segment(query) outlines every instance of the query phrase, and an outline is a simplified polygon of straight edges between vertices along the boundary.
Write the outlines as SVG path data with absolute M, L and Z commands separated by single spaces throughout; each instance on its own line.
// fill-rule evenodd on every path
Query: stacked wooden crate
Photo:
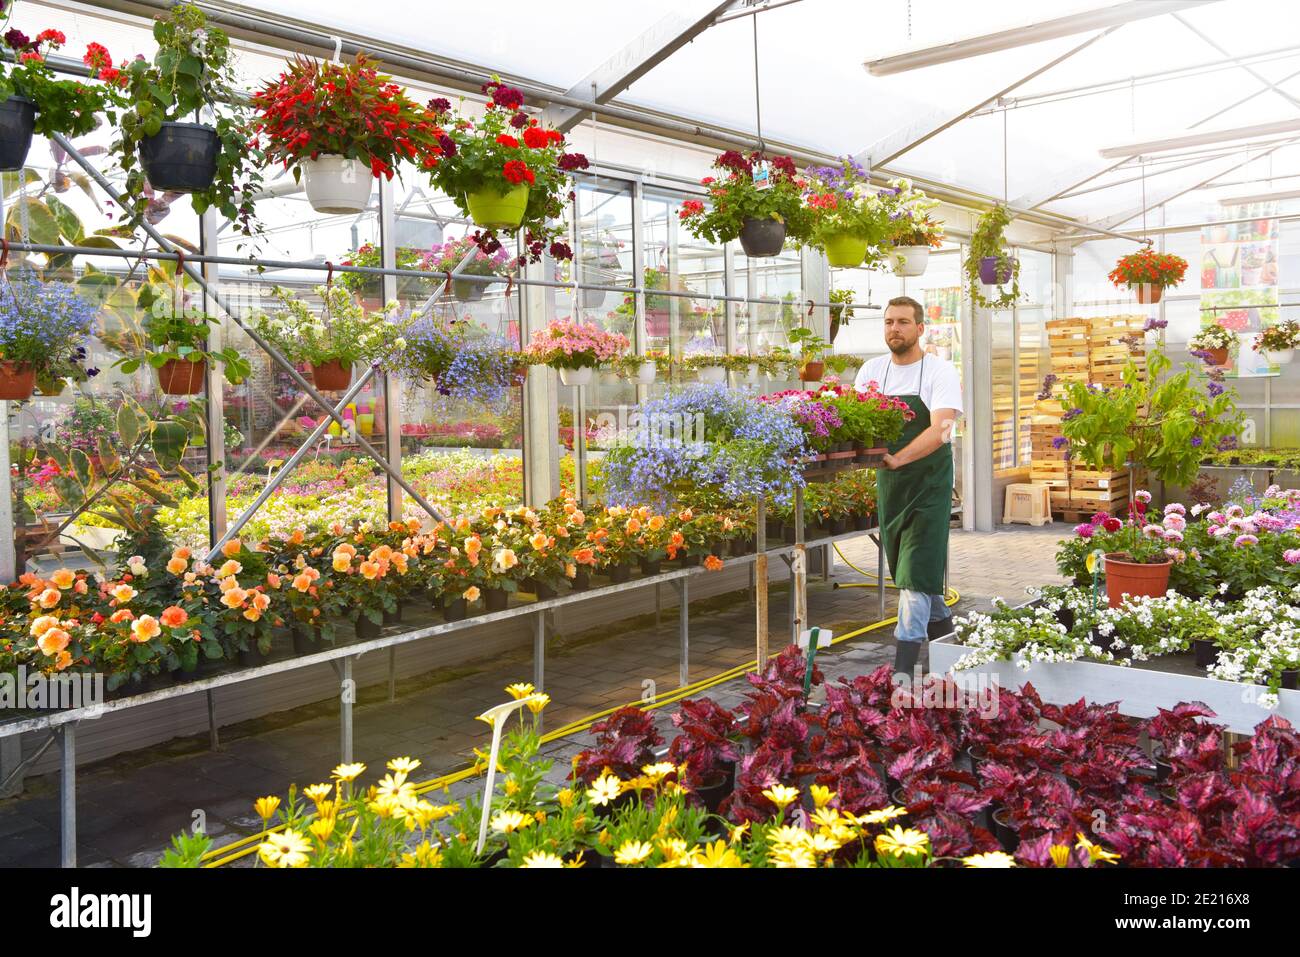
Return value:
M 1127 470 L 1095 470 L 1067 459 L 1065 449 L 1056 449 L 1052 440 L 1060 436 L 1064 409 L 1060 400 L 1064 383 L 1077 382 L 1113 386 L 1121 384 L 1123 367 L 1132 357 L 1145 372 L 1145 357 L 1142 345 L 1130 346 L 1133 335 L 1141 340 L 1145 316 L 1104 317 L 1059 319 L 1047 322 L 1050 356 L 1050 371 L 1057 379 L 1050 399 L 1038 399 L 1031 422 L 1031 482 L 1050 485 L 1053 512 L 1067 521 L 1082 521 L 1097 512 L 1122 513 L 1128 500 L 1130 476 Z

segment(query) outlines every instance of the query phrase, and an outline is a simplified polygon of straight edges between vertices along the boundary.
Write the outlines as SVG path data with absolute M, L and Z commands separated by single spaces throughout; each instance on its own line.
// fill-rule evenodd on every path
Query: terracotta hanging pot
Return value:
M 1228 363 L 1229 355 L 1229 349 L 1225 347 L 1223 348 L 1212 348 L 1204 350 L 1209 355 L 1211 364 L 1217 366 L 1224 366 Z
M 346 365 L 339 360 L 331 360 L 326 362 L 310 364 L 315 387 L 323 391 L 342 391 L 347 389 L 352 379 L 352 370 L 350 365 Z
M 182 359 L 174 359 L 168 361 L 156 370 L 160 389 L 165 395 L 192 395 L 200 393 L 203 389 L 203 385 L 207 370 L 207 364 L 205 360 L 194 362 Z
M 825 366 L 823 360 L 805 362 L 799 371 L 800 381 L 813 382 L 819 381 L 823 378 Z
M 23 401 L 31 398 L 35 387 L 36 369 L 29 363 L 6 360 L 0 360 L 0 400 L 13 401 Z
M 1141 304 L 1154 304 L 1160 302 L 1162 295 L 1163 287 L 1155 284 L 1142 283 L 1132 287 L 1136 293 L 1137 301 Z

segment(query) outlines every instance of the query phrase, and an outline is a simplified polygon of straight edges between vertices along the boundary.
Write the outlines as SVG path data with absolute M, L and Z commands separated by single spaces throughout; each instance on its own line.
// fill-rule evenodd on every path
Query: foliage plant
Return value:
M 1177 285 L 1182 281 L 1188 267 L 1188 261 L 1174 254 L 1157 252 L 1149 246 L 1144 246 L 1140 251 L 1121 257 L 1107 277 L 1117 287 L 1123 285 L 1131 288 L 1141 285 L 1151 285 L 1163 288 Z
M 99 115 L 119 106 L 115 86 L 87 82 L 77 79 L 59 80 L 46 58 L 66 44 L 66 36 L 57 29 L 46 29 L 30 38 L 17 29 L 11 29 L 3 35 L 3 42 L 13 59 L 0 58 L 0 102 L 13 95 L 33 101 L 36 109 L 34 132 L 47 138 L 60 133 L 67 136 L 84 136 L 99 126 Z M 99 43 L 90 43 L 85 54 L 85 61 L 95 69 L 109 63 L 107 51 Z
M 134 373 L 143 363 L 160 370 L 167 362 L 222 363 L 224 376 L 233 384 L 239 384 L 251 374 L 251 363 L 233 346 L 218 349 L 208 346 L 212 326 L 220 326 L 220 320 L 216 317 L 186 309 L 167 308 L 167 304 L 160 299 L 144 321 L 143 327 L 149 346 L 144 354 L 124 356 L 115 363 L 115 367 L 128 374 Z
M 1014 305 L 1021 297 L 1018 281 L 1020 266 L 1019 260 L 1009 256 L 1004 239 L 1004 232 L 1011 219 L 1011 214 L 1005 206 L 996 205 L 980 217 L 973 232 L 962 267 L 969 295 L 973 303 L 987 309 L 1005 309 Z M 980 275 L 980 261 L 985 258 L 996 258 L 999 276 L 1010 273 L 1010 285 L 1000 285 L 998 294 L 992 298 L 986 297 Z
M 701 182 L 707 189 L 709 203 L 694 199 L 684 201 L 679 211 L 679 219 L 693 235 L 715 245 L 722 245 L 738 238 L 747 219 L 774 220 L 785 224 L 787 239 L 799 242 L 809 240 L 811 225 L 811 217 L 802 195 L 804 184 L 790 156 L 766 157 L 756 151 L 746 155 L 729 149 L 718 156 L 712 165 L 720 175 L 704 177 Z M 766 168 L 768 186 L 760 188 L 754 176 L 757 168 Z
M 196 214 L 212 207 L 250 236 L 261 228 L 254 218 L 254 198 L 261 190 L 260 158 L 249 143 L 250 118 L 241 98 L 228 34 L 208 24 L 205 13 L 193 3 L 179 3 L 156 19 L 152 31 L 157 47 L 152 59 L 136 58 L 115 69 L 105 65 L 97 71 L 101 80 L 120 83 L 126 107 L 122 110 L 111 152 L 126 176 L 126 198 L 122 215 L 133 222 L 145 217 L 158 199 L 147 182 L 137 156 L 141 141 L 158 133 L 164 122 L 187 122 L 205 108 L 215 113 L 215 129 L 219 142 L 216 177 L 209 189 L 191 195 Z
M 344 287 L 332 285 L 316 286 L 315 293 L 323 302 L 323 310 L 318 314 L 292 291 L 282 287 L 274 287 L 272 295 L 282 306 L 274 313 L 256 313 L 250 318 L 253 328 L 292 362 L 318 364 L 337 361 L 347 366 L 357 362 L 377 362 L 401 351 L 405 345 L 399 324 L 388 320 L 397 313 L 397 303 L 391 303 L 383 313 L 369 313 Z
M 563 216 L 571 173 L 590 167 L 584 155 L 567 151 L 563 133 L 545 126 L 523 111 L 523 93 L 494 77 L 481 88 L 489 98 L 482 116 L 476 116 L 462 106 L 455 111 L 447 100 L 434 100 L 429 105 L 439 126 L 436 144 L 422 160 L 434 186 L 451 198 L 464 215 L 470 216 L 466 195 L 486 190 L 502 195 L 517 186 L 526 185 L 530 191 L 522 225 L 525 249 L 518 263 L 537 262 L 545 251 L 556 259 L 571 260 L 573 253 L 564 236 Z M 473 234 L 475 243 L 490 256 L 504 247 L 496 229 L 481 229 Z
M 1121 469 L 1131 465 L 1168 484 L 1186 485 L 1195 478 L 1205 449 L 1217 447 L 1223 439 L 1236 436 L 1241 427 L 1241 415 L 1234 406 L 1235 393 L 1210 380 L 1206 389 L 1200 388 L 1191 366 L 1168 376 L 1172 364 L 1158 347 L 1149 352 L 1145 374 L 1130 360 L 1122 371 L 1122 385 L 1108 388 L 1076 382 L 1065 383 L 1063 403 L 1067 407 L 1062 426 L 1072 459 L 1085 461 L 1093 469 Z
M 268 82 L 252 97 L 257 116 L 253 128 L 266 139 L 265 158 L 292 169 L 296 182 L 301 176 L 301 162 L 328 154 L 364 161 L 373 176 L 391 179 L 402 161 L 421 165 L 436 145 L 436 119 L 429 109 L 412 101 L 391 77 L 378 71 L 374 60 L 359 52 L 351 63 L 334 63 L 296 56 L 278 78 Z

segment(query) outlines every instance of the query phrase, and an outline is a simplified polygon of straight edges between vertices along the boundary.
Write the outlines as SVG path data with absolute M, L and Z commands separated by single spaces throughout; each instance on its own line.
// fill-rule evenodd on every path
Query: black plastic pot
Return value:
M 585 569 L 578 569 L 573 577 L 570 581 L 572 591 L 587 591 L 590 587 L 590 572 Z
M 212 186 L 216 173 L 220 143 L 215 128 L 196 123 L 164 122 L 156 136 L 142 138 L 139 147 L 139 158 L 147 179 L 155 190 L 187 193 L 205 190 Z
M 1020 840 L 1019 834 L 1006 820 L 1006 812 L 1005 808 L 1000 808 L 992 813 L 993 833 L 1007 853 L 1013 854 L 1019 846 Z
M 753 537 L 743 539 L 733 539 L 730 544 L 730 552 L 733 557 L 739 557 L 752 553 L 756 548 L 756 541 Z
M 625 583 L 630 579 L 631 567 L 629 564 L 615 564 L 607 567 L 605 571 L 611 582 L 615 584 Z
M 238 650 L 237 655 L 238 663 L 243 667 L 252 667 L 266 663 L 266 655 L 262 653 L 257 643 L 252 642 L 247 650 Z
M 1215 643 L 1211 640 L 1205 639 L 1193 639 L 1193 644 L 1196 666 L 1207 669 L 1217 662 L 1217 651 Z
M 695 793 L 710 814 L 717 814 L 721 803 L 734 789 L 732 781 L 728 775 L 719 772 L 704 779 L 695 789 Z
M 34 101 L 18 96 L 11 96 L 0 104 L 0 171 L 15 171 L 23 168 L 31 145 L 36 111 Z
M 544 582 L 536 581 L 534 592 L 539 600 L 547 600 L 556 598 L 558 594 L 554 586 Z
M 1280 687 L 1289 690 L 1300 690 L 1300 670 L 1294 669 L 1282 670 L 1280 677 Z
M 1062 608 L 1057 611 L 1056 615 L 1059 622 L 1068 632 L 1074 628 L 1076 619 L 1074 611 L 1067 608 Z
M 784 223 L 773 219 L 746 218 L 740 233 L 740 241 L 746 255 L 752 258 L 772 257 L 778 255 L 783 247 L 786 234 L 786 227 Z
M 710 554 L 716 557 L 721 558 L 725 556 L 727 552 L 728 546 L 726 540 L 718 540 L 711 543 L 710 548 Z
M 972 773 L 978 775 L 979 768 L 982 762 L 987 759 L 987 749 L 982 745 L 976 744 L 970 746 L 965 749 L 965 753 L 970 764 Z
M 395 611 L 391 612 L 385 610 L 383 613 L 383 625 L 386 626 L 401 623 L 402 619 L 402 604 L 399 600 Z
M 830 534 L 834 536 L 845 534 L 849 529 L 849 522 L 847 518 L 838 518 L 830 521 L 829 526 Z
M 653 560 L 642 558 L 640 561 L 640 570 L 643 575 L 657 575 L 661 573 L 661 560 L 657 559 Z
M 683 553 L 681 560 L 681 567 L 698 567 L 701 563 L 701 556 L 697 554 L 691 555 L 693 554 Z
M 295 622 L 291 628 L 293 650 L 297 654 L 307 654 L 313 652 L 320 641 L 320 634 L 319 629 L 305 623 Z
M 486 611 L 491 612 L 497 612 L 506 610 L 508 603 L 508 593 L 505 589 L 483 588 L 482 594 Z
M 356 633 L 359 640 L 372 640 L 378 638 L 382 631 L 383 625 L 372 621 L 368 616 L 363 613 L 358 616 L 355 625 Z
M 782 539 L 787 545 L 796 543 L 797 531 L 793 522 L 787 524 L 783 524 L 783 530 Z
M 456 599 L 446 600 L 445 598 L 442 608 L 442 613 L 445 621 L 450 622 L 454 622 L 464 620 L 467 615 L 467 608 L 468 604 L 465 598 L 461 597 Z
M 855 516 L 853 520 L 853 526 L 856 531 L 865 531 L 870 529 L 871 525 L 871 515 L 864 513 Z

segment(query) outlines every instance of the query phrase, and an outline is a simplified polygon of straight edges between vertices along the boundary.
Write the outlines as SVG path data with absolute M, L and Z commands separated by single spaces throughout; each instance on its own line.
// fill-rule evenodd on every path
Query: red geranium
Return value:
M 1173 254 L 1159 253 L 1147 246 L 1140 251 L 1120 258 L 1108 277 L 1115 286 L 1155 285 L 1163 288 L 1176 285 L 1182 281 L 1188 266 L 1187 260 Z
M 545 130 L 536 126 L 529 126 L 524 130 L 523 137 L 525 145 L 533 149 L 542 149 L 547 147 L 552 141 L 550 134 Z
M 535 182 L 535 175 L 522 160 L 511 160 L 504 164 L 502 175 L 509 183 L 517 185 L 526 181 L 531 187 Z
M 511 149 L 519 147 L 519 141 L 515 138 L 507 134 L 500 134 L 495 138 L 498 144 Z

